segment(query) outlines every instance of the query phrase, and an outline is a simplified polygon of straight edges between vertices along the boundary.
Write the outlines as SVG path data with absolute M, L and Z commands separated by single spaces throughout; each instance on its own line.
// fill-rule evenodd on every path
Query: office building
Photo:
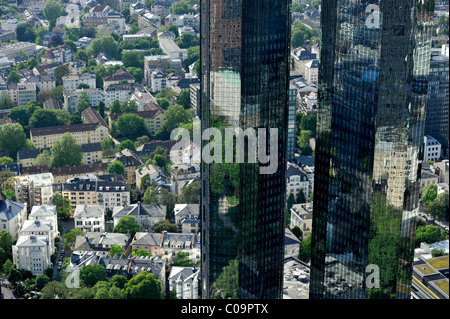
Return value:
M 202 185 L 201 207 L 202 265 L 201 298 L 273 299 L 282 297 L 283 283 L 283 260 L 285 236 L 286 141 L 287 137 L 289 74 L 290 1 L 245 1 L 203 0 L 201 4 L 201 107 L 200 116 L 203 130 L 207 128 L 266 129 L 267 138 L 259 137 L 278 158 L 271 164 L 275 166 L 275 171 L 266 171 L 268 163 L 263 164 L 262 158 L 241 163 L 233 160 L 233 163 L 203 162 L 201 175 Z M 231 281 L 229 275 L 238 279 L 225 288 L 223 283 Z M 278 138 L 270 133 L 269 128 L 277 128 Z
M 368 2 L 322 0 L 321 48 L 319 70 L 317 139 L 315 157 L 315 174 L 312 233 L 310 299 L 346 298 L 351 299 L 393 298 L 410 299 L 414 251 L 414 241 L 420 191 L 420 169 L 422 161 L 428 74 L 433 14 L 431 0 L 419 4 L 412 0 Z

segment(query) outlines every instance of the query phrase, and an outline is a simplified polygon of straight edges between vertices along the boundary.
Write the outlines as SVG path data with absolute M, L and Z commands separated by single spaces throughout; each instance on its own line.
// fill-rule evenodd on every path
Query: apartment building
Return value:
M 9 232 L 12 236 L 14 241 L 18 239 L 19 231 L 23 224 L 26 218 L 27 214 L 27 203 L 18 200 L 14 202 L 10 197 L 4 200 L 0 198 L 0 231 L 5 231 Z
M 168 69 L 173 69 L 179 74 L 181 74 L 182 67 L 182 60 L 178 57 L 172 58 L 168 55 L 157 55 L 153 56 L 144 56 L 144 80 L 146 85 L 151 85 L 151 76 L 152 72 L 158 69 L 164 72 Z
M 103 78 L 103 86 L 105 90 L 109 85 L 114 84 L 119 84 L 124 82 L 125 81 L 128 83 L 135 83 L 135 78 L 126 70 L 122 69 L 118 69 L 115 73 L 109 76 Z
M 31 175 L 21 176 L 14 182 L 15 190 L 16 200 L 21 203 L 27 203 L 28 208 L 29 212 L 33 206 L 48 205 L 52 203 L 53 195 L 53 183 L 54 181 L 52 173 L 44 173 L 40 174 L 35 174 Z
M 36 44 L 28 42 L 15 42 L 15 43 L 0 47 L 0 55 L 4 55 L 9 59 L 11 60 L 18 56 L 20 51 L 23 51 L 30 56 L 31 56 L 35 55 L 36 51 Z
M 74 53 L 71 48 L 70 48 L 66 45 L 60 45 L 55 48 L 50 48 L 45 51 L 41 58 L 42 62 L 42 64 L 63 63 L 67 63 L 73 60 L 74 54 Z
M 104 207 L 101 205 L 77 205 L 74 212 L 74 220 L 75 228 L 81 229 L 84 233 L 91 232 L 104 232 L 105 228 Z
M 61 126 L 38 128 L 30 129 L 30 138 L 36 148 L 41 148 L 52 147 L 54 142 L 62 137 L 62 135 L 68 132 L 72 134 L 78 144 L 81 145 L 102 142 L 104 138 L 108 136 L 108 128 L 102 125 L 95 123 L 88 124 L 80 124 Z
M 96 80 L 95 73 L 87 72 L 89 73 L 79 74 L 71 74 L 63 77 L 62 79 L 65 91 L 69 91 L 76 90 L 78 89 L 78 85 L 82 83 L 88 85 L 90 89 L 95 89 L 96 87 Z
M 63 94 L 64 102 L 63 106 L 65 110 L 70 111 L 68 112 L 73 113 L 77 111 L 79 100 L 84 91 L 87 95 L 89 103 L 92 107 L 97 107 L 100 101 L 105 102 L 105 95 L 102 89 L 90 88 L 89 89 L 85 89 L 65 90 Z
M 18 106 L 24 106 L 29 102 L 32 100 L 37 100 L 36 88 L 36 84 L 34 83 L 18 83 L 16 87 L 17 89 L 17 102 Z

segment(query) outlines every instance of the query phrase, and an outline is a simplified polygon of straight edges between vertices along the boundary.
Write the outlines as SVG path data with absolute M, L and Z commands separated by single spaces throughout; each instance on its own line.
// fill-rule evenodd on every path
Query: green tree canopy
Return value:
M 69 198 L 65 198 L 60 194 L 58 193 L 54 195 L 52 202 L 56 207 L 57 215 L 60 218 L 67 218 L 71 217 L 72 213 L 72 207 L 71 207 Z
M 119 152 L 125 149 L 129 149 L 130 150 L 135 151 L 136 149 L 135 145 L 132 140 L 128 139 L 123 141 L 117 146 L 116 151 L 117 152 Z
M 119 221 L 115 228 L 114 227 L 114 232 L 119 233 L 130 234 L 130 236 L 134 236 L 135 233 L 141 230 L 141 225 L 137 223 L 134 216 L 123 216 Z
M 153 186 L 149 186 L 146 190 L 142 199 L 143 203 L 146 204 L 155 205 L 158 203 L 157 192 L 155 188 Z
M 144 119 L 138 115 L 131 113 L 127 113 L 129 114 L 124 114 L 119 117 L 116 122 L 118 134 L 121 136 L 127 137 L 134 141 L 139 137 L 148 133 L 148 129 Z
M 85 285 L 89 287 L 93 287 L 97 282 L 102 281 L 106 281 L 106 270 L 103 266 L 99 265 L 87 265 L 89 266 L 84 266 L 80 271 L 80 278 Z
M 17 154 L 17 150 L 28 149 L 27 139 L 22 126 L 18 123 L 11 123 L 5 124 L 0 126 L 0 151 L 7 151 L 13 159 L 16 159 Z
M 437 192 L 438 188 L 436 184 L 430 184 L 424 187 L 421 195 L 421 199 L 424 204 L 424 205 L 428 205 L 432 203 L 435 199 L 437 196 Z
M 51 149 L 51 153 L 53 157 L 52 167 L 75 166 L 81 165 L 82 161 L 82 154 L 80 145 L 76 141 L 74 137 L 68 132 L 63 134 L 61 138 L 53 142 L 53 146 Z
M 104 35 L 93 40 L 86 50 L 88 56 L 93 56 L 102 51 L 106 52 L 114 58 L 120 60 L 120 55 L 118 43 L 115 40 L 111 35 Z
M 173 224 L 171 223 L 167 220 L 163 220 L 156 223 L 153 228 L 153 232 L 157 233 L 161 233 L 164 231 L 175 233 L 178 231 L 178 228 L 176 224 Z
M 157 279 L 156 279 L 154 274 L 143 271 L 131 279 L 126 283 L 124 288 L 126 292 L 128 299 L 162 299 L 161 287 L 161 282 Z
M 111 174 L 116 174 L 123 175 L 125 170 L 125 166 L 124 165 L 121 161 L 117 160 L 114 161 L 108 164 L 108 173 Z
M 8 83 L 19 83 L 20 81 L 20 75 L 14 71 L 11 71 L 9 75 L 7 76 L 6 81 Z
M 310 261 L 311 257 L 311 233 L 301 242 L 300 246 L 300 250 L 298 258 L 303 261 L 307 263 Z
M 416 247 L 420 247 L 420 243 L 424 242 L 429 244 L 437 242 L 442 240 L 445 239 L 445 231 L 441 230 L 440 227 L 431 225 L 426 225 L 428 226 L 421 226 L 417 227 L 416 232 Z
M 78 236 L 84 236 L 85 234 L 81 229 L 77 228 L 74 228 L 64 235 L 64 249 L 67 250 L 73 250 L 77 235 Z

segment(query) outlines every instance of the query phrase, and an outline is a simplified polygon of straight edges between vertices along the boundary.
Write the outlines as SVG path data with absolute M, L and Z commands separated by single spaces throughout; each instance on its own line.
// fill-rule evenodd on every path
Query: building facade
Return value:
M 349 298 L 353 299 L 374 298 L 410 298 L 415 230 L 420 190 L 420 168 L 422 160 L 426 101 L 434 1 L 392 1 L 360 2 L 323 0 L 322 5 L 321 46 L 319 72 L 317 137 L 315 159 L 315 174 L 312 233 L 310 299 Z M 369 275 L 379 269 L 379 288 L 371 284 Z
M 218 162 L 202 163 L 201 229 L 202 243 L 202 278 L 201 297 L 205 299 L 217 297 L 246 299 L 250 298 L 267 299 L 282 298 L 283 273 L 285 194 L 286 181 L 285 177 L 289 78 L 290 1 L 235 1 L 215 0 L 201 2 L 201 113 L 202 129 L 210 128 L 265 129 L 267 133 L 266 138 L 259 136 L 266 145 L 276 145 L 279 149 L 271 148 L 270 153 L 278 158 L 270 164 L 250 160 L 245 163 L 236 162 L 224 164 L 221 157 Z M 230 289 L 222 290 L 219 282 L 227 281 L 230 274 L 238 278 L 237 283 Z M 273 133 L 269 128 L 277 128 L 277 138 Z

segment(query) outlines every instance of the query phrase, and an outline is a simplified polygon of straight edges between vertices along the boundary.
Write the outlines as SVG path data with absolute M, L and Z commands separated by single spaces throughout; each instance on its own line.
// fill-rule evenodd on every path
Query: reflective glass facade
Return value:
M 211 152 L 220 159 L 211 163 L 202 162 L 201 230 L 202 238 L 202 298 L 228 298 L 257 299 L 282 298 L 284 240 L 285 178 L 288 111 L 290 14 L 290 0 L 206 0 L 201 2 L 201 115 L 202 130 L 209 128 L 219 128 L 223 138 L 225 128 L 254 129 L 267 129 L 263 147 L 258 146 L 257 159 L 253 164 L 249 159 L 249 138 L 244 138 L 245 162 L 239 164 L 234 157 L 233 163 L 219 163 L 226 155 L 220 153 L 220 146 Z M 268 154 L 276 152 L 275 173 L 261 174 L 261 167 L 267 167 L 258 151 L 264 151 Z M 277 128 L 277 135 L 269 134 L 269 128 Z M 208 145 L 209 141 L 203 141 L 202 148 Z M 214 141 L 220 141 L 219 137 L 214 134 Z M 258 133 L 258 141 L 262 138 Z
M 314 206 L 312 237 L 310 298 L 410 298 L 416 215 L 420 191 L 420 176 L 423 140 L 433 13 L 434 4 L 415 0 L 322 0 L 321 23 L 321 43 L 318 97 L 319 105 L 315 162 Z M 375 269 L 379 270 L 379 282 L 376 275 Z

